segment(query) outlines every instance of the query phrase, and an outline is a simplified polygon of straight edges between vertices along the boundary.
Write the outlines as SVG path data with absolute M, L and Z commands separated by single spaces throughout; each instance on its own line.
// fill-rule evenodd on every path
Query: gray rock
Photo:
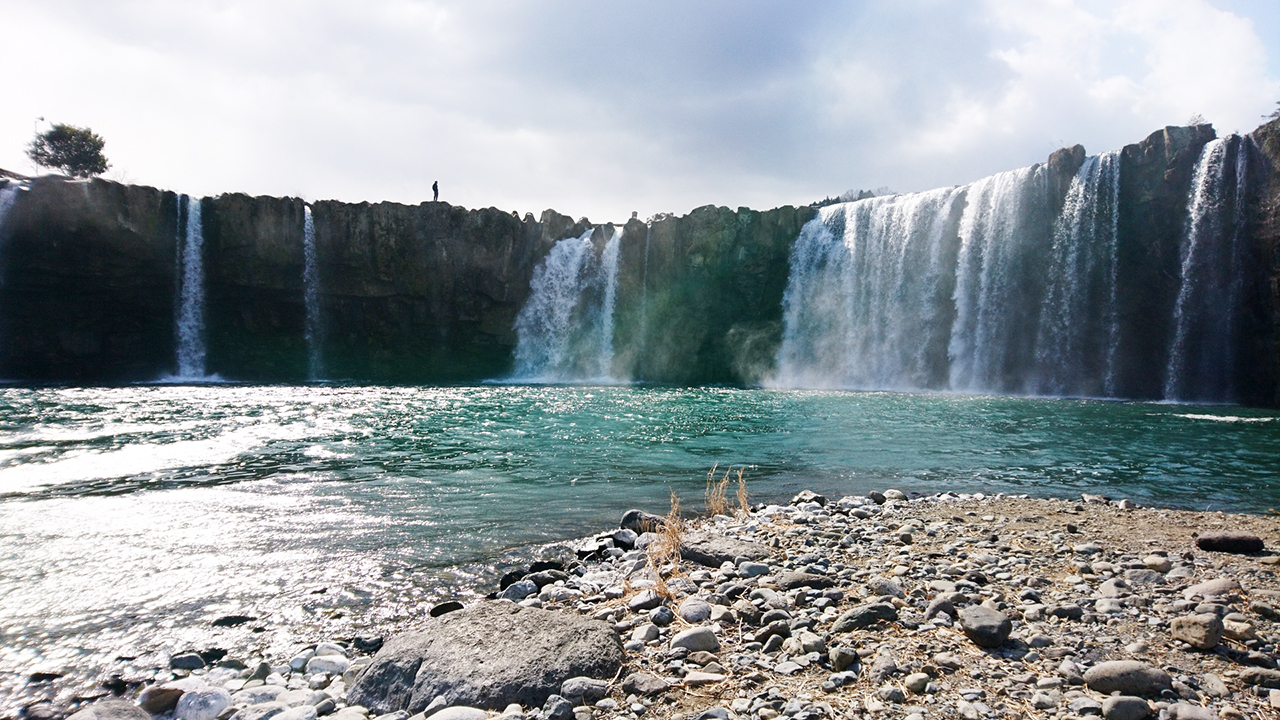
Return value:
M 1072 712 L 1078 715 L 1102 715 L 1102 705 L 1096 700 L 1087 696 L 1072 698 L 1068 704 L 1068 709 Z
M 256 687 L 246 688 L 237 692 L 232 695 L 232 703 L 238 705 L 252 705 L 275 701 L 277 697 L 286 691 L 286 687 L 275 685 L 261 685 Z
M 576 677 L 563 682 L 559 695 L 580 705 L 593 704 L 606 696 L 608 688 L 608 682 L 604 680 L 586 677 Z
M 516 606 L 503 602 L 478 602 L 458 611 L 427 620 L 418 632 L 402 634 L 389 640 L 347 692 L 347 702 L 381 713 L 404 709 L 414 713 L 423 710 L 432 699 L 442 696 L 449 705 L 464 705 L 499 710 L 514 702 L 526 706 L 540 706 L 571 677 L 614 677 L 625 657 L 617 633 L 606 623 L 565 613 Z
M 1187 588 L 1183 592 L 1184 599 L 1190 600 L 1198 596 L 1203 597 L 1216 597 L 1240 593 L 1242 589 L 1238 582 L 1232 578 L 1218 578 L 1200 583 Z
M 1169 707 L 1167 711 L 1167 717 L 1171 720 L 1219 720 L 1218 714 L 1206 707 L 1185 703 L 1178 703 Z
M 883 495 L 886 500 L 906 500 L 907 498 L 906 494 L 899 490 L 890 488 L 884 491 Z
M 1147 568 L 1157 572 L 1164 573 L 1168 572 L 1173 567 L 1173 563 L 1168 556 L 1152 554 L 1143 558 L 1143 563 Z
M 785 590 L 807 587 L 815 589 L 825 589 L 835 586 L 834 580 L 826 576 L 803 572 L 788 572 L 780 575 L 777 581 L 778 586 Z
M 308 660 L 306 666 L 306 674 L 324 673 L 335 675 L 342 675 L 350 666 L 352 662 L 345 657 L 338 655 L 317 655 Z
M 1090 689 L 1103 694 L 1110 694 L 1117 691 L 1124 695 L 1148 697 L 1159 696 L 1162 691 L 1172 689 L 1172 679 L 1164 671 L 1145 663 L 1131 660 L 1119 660 L 1099 663 L 1085 672 L 1083 676 L 1084 681 Z
M 830 649 L 828 655 L 829 660 L 833 668 L 838 672 L 842 672 L 857 662 L 859 657 L 855 649 L 847 646 L 839 646 Z
M 283 704 L 275 702 L 268 702 L 259 704 L 251 705 L 238 711 L 232 716 L 231 720 L 268 720 L 279 715 L 289 708 Z
M 1108 598 L 1118 598 L 1132 594 L 1133 589 L 1129 582 L 1121 578 L 1111 578 L 1104 582 L 1099 587 L 1099 594 Z
M 886 684 L 877 690 L 877 697 L 883 701 L 896 704 L 900 704 L 905 701 L 905 695 L 901 689 L 891 684 Z
M 109 700 L 102 700 L 88 706 L 69 716 L 66 720 L 150 720 L 150 716 L 139 706 L 129 701 L 111 699 Z
M 138 697 L 138 705 L 146 712 L 153 715 L 163 713 L 173 709 L 184 692 L 181 688 L 158 685 L 150 685 L 142 690 Z
M 979 605 L 973 605 L 959 610 L 959 619 L 964 634 L 980 647 L 989 648 L 997 647 L 1006 641 L 1012 629 L 1012 624 L 1008 617 L 998 611 Z
M 896 660 L 892 654 L 883 650 L 876 655 L 871 668 L 868 672 L 868 676 L 872 684 L 878 685 L 883 683 L 899 671 Z
M 949 598 L 940 596 L 934 598 L 929 604 L 925 612 L 925 621 L 930 620 L 940 613 L 944 613 L 950 617 L 955 619 L 956 611 L 953 603 Z
M 206 664 L 201 656 L 195 653 L 185 653 L 173 656 L 170 660 L 170 667 L 174 669 L 192 670 L 204 668 Z
M 629 528 L 620 528 L 612 533 L 610 537 L 618 547 L 629 550 L 633 548 L 638 537 L 638 533 Z
M 704 600 L 695 596 L 691 596 L 683 601 L 679 607 L 677 614 L 688 623 L 695 624 L 704 622 L 710 618 L 711 614 L 711 605 Z
M 637 672 L 626 677 L 621 684 L 621 688 L 624 693 L 642 696 L 651 696 L 661 694 L 671 687 L 665 680 L 649 672 Z
M 914 694 L 920 694 L 924 693 L 930 680 L 930 676 L 925 673 L 913 673 L 903 678 L 903 684 L 908 690 Z
M 558 695 L 552 694 L 546 700 L 542 707 L 542 717 L 548 720 L 574 720 L 573 704 L 568 700 Z
M 625 512 L 620 523 L 620 528 L 628 529 L 639 535 L 660 530 L 665 526 L 666 522 L 664 517 L 636 509 L 632 509 Z
M 273 720 L 315 720 L 318 716 L 318 712 L 316 707 L 311 705 L 300 705 L 302 706 L 290 707 L 273 716 Z
M 1212 531 L 1200 534 L 1196 540 L 1197 547 L 1204 551 L 1244 554 L 1258 552 L 1264 550 L 1264 541 L 1256 535 L 1247 532 L 1237 531 Z
M 790 502 L 791 505 L 797 505 L 809 502 L 815 502 L 823 506 L 827 505 L 828 499 L 824 496 L 816 493 L 810 490 L 804 489 L 794 496 Z
M 643 590 L 628 601 L 628 608 L 634 612 L 639 612 L 653 609 L 662 604 L 662 598 L 653 588 Z
M 1164 577 L 1161 573 L 1150 569 L 1144 568 L 1142 569 L 1131 569 L 1125 571 L 1125 578 L 1128 582 L 1136 584 L 1164 584 Z
M 681 632 L 672 637 L 670 644 L 670 649 L 684 648 L 691 652 L 699 651 L 716 652 L 720 649 L 719 642 L 712 628 L 703 626 L 691 628 Z
M 837 634 L 868 627 L 880 621 L 896 621 L 898 617 L 897 609 L 893 605 L 886 603 L 871 603 L 853 607 L 838 617 L 830 632 Z
M 511 584 L 499 594 L 500 598 L 518 602 L 530 596 L 538 593 L 539 589 L 536 583 L 528 579 L 522 579 Z
M 691 533 L 682 540 L 680 548 L 682 558 L 709 567 L 718 568 L 725 562 L 734 562 L 741 558 L 757 561 L 767 558 L 771 552 L 763 545 L 709 533 Z
M 751 578 L 765 575 L 770 572 L 770 567 L 765 563 L 750 561 L 745 561 L 737 566 L 737 571 L 742 578 Z
M 488 717 L 488 713 L 484 709 L 466 706 L 451 706 L 440 710 L 428 716 L 433 720 L 483 720 Z
M 1119 695 L 1106 698 L 1102 704 L 1102 713 L 1106 720 L 1142 720 L 1150 714 L 1150 706 L 1146 700 L 1139 697 Z
M 231 705 L 231 695 L 226 689 L 219 687 L 208 687 L 184 693 L 177 702 L 174 717 L 178 720 L 214 720 L 227 708 Z
M 896 581 L 880 576 L 871 576 L 866 583 L 867 587 L 873 595 L 880 596 L 890 596 L 900 598 L 905 598 L 905 593 L 901 587 Z
M 1223 637 L 1224 624 L 1215 614 L 1195 614 L 1174 618 L 1170 625 L 1171 636 L 1200 650 L 1208 650 L 1217 646 Z
M 1253 667 L 1241 670 L 1239 677 L 1240 681 L 1246 685 L 1250 685 L 1271 688 L 1280 688 L 1280 670 Z

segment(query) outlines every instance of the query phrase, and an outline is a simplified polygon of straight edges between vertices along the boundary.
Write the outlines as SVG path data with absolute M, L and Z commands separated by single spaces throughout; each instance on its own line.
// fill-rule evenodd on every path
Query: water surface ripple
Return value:
M 665 508 L 669 488 L 684 497 L 686 508 L 700 508 L 704 475 L 713 464 L 743 466 L 755 500 L 780 500 L 805 487 L 838 495 L 894 486 L 909 491 L 1000 491 L 1062 496 L 1088 490 L 1143 503 L 1257 512 L 1280 505 L 1280 415 L 1233 407 L 922 394 L 623 387 L 502 386 L 469 387 L 211 386 L 0 390 L 0 694 L 6 711 L 44 690 L 25 682 L 31 672 L 53 671 L 88 685 L 102 672 L 136 673 L 173 651 L 216 647 L 285 653 L 296 641 L 377 631 L 421 617 L 427 602 L 494 579 L 494 573 L 547 543 L 579 536 L 612 524 L 626 507 Z M 213 619 L 236 613 L 257 618 L 236 628 L 212 628 Z

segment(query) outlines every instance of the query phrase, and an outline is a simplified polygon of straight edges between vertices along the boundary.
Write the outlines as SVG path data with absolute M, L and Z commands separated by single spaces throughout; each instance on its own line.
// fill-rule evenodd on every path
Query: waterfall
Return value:
M 1235 349 L 1238 338 L 1238 314 L 1243 292 L 1243 233 L 1245 229 L 1252 141 L 1235 134 L 1206 143 L 1198 160 L 1188 201 L 1188 216 L 1180 257 L 1179 290 L 1174 311 L 1174 333 L 1164 385 L 1164 398 L 1170 400 L 1226 402 L 1234 400 Z
M 534 270 L 529 297 L 516 319 L 517 344 L 513 379 L 534 382 L 557 382 L 612 381 L 614 311 L 618 262 L 622 230 L 614 228 L 598 259 L 592 239 L 594 228 L 579 237 L 560 240 Z
M 25 188 L 10 181 L 7 185 L 0 189 L 0 237 L 3 237 L 5 216 L 16 201 L 19 193 L 25 190 Z
M 604 275 L 604 296 L 600 313 L 601 330 L 599 336 L 599 346 L 596 364 L 598 369 L 597 377 L 607 378 L 612 376 L 614 324 L 614 313 L 616 302 L 616 292 L 620 244 L 622 228 L 614 228 L 602 254 L 602 271 Z
M 179 303 L 176 328 L 178 372 L 177 379 L 187 380 L 204 379 L 206 355 L 204 335 L 204 313 L 205 299 L 202 251 L 203 242 L 201 212 L 201 200 L 183 195 L 180 204 L 186 211 L 185 233 L 180 234 L 180 259 L 181 265 Z
M 1048 170 L 1043 164 L 990 176 L 968 186 L 967 205 L 959 227 L 960 243 L 954 297 L 956 314 L 949 345 L 950 389 L 968 392 L 1021 392 L 1032 361 L 1040 298 L 1036 293 L 1035 272 L 1045 254 L 1048 235 L 1042 228 L 1048 224 Z
M 1120 153 L 1115 151 L 1087 158 L 1071 182 L 1061 214 L 1055 222 L 1043 310 L 1036 341 L 1036 375 L 1033 388 L 1037 394 L 1080 396 L 1114 396 L 1119 339 L 1118 280 L 1118 232 L 1120 173 Z
M 305 311 L 305 338 L 308 350 L 309 368 L 309 380 L 320 380 L 322 370 L 321 359 L 321 326 L 319 302 L 319 284 L 318 269 L 315 245 L 315 230 L 312 212 L 310 205 L 304 205 L 304 231 L 303 235 L 304 267 L 303 275 Z
M 948 290 L 948 239 L 955 236 L 953 216 L 965 193 L 961 188 L 948 188 L 924 193 L 869 199 L 826 207 L 804 227 L 791 252 L 791 272 L 783 300 L 784 332 L 774 384 L 801 386 L 910 389 L 936 386 L 943 366 L 950 320 L 942 304 Z

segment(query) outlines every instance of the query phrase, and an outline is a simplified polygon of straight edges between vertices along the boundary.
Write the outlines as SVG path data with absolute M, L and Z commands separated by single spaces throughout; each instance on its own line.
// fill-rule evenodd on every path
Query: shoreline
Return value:
M 590 619 L 616 633 L 626 657 L 599 697 L 564 717 L 544 704 L 525 704 L 518 712 L 536 720 L 697 717 L 812 720 L 842 717 L 1029 717 L 1064 718 L 1137 711 L 1135 702 L 1116 708 L 1087 676 L 1108 660 L 1133 659 L 1164 671 L 1163 691 L 1146 694 L 1148 712 L 1187 718 L 1193 704 L 1220 718 L 1280 716 L 1280 671 L 1275 670 L 1280 637 L 1280 556 L 1280 525 L 1273 516 L 1126 506 L 1089 495 L 1080 501 L 1019 496 L 937 495 L 908 500 L 895 490 L 889 496 L 830 499 L 803 492 L 790 504 L 758 507 L 748 516 L 692 519 L 685 536 L 761 547 L 760 557 L 708 567 L 684 558 L 677 569 L 657 567 L 626 533 L 612 530 L 567 545 L 583 561 L 540 570 L 529 597 L 506 593 L 526 606 Z M 149 679 L 121 678 L 100 690 L 99 703 L 118 693 L 139 713 L 135 701 L 157 710 L 156 696 L 194 699 L 214 685 L 218 712 L 207 718 L 179 710 L 178 719 L 305 720 L 327 713 L 344 720 L 378 717 L 347 703 L 347 695 L 379 643 L 366 638 L 302 651 L 290 658 L 257 658 L 235 649 L 218 658 L 176 654 Z M 1268 551 L 1244 555 L 1201 550 L 1191 533 L 1242 529 L 1262 539 Z M 1009 636 L 985 650 L 964 631 L 966 609 L 984 607 L 1010 619 Z M 1210 621 L 1216 615 L 1223 638 L 1204 651 L 1175 639 Z M 715 651 L 671 649 L 676 634 L 706 628 L 715 637 Z M 1219 602 L 1185 596 L 1196 583 L 1225 578 L 1236 581 Z M 77 709 L 64 704 L 29 704 L 24 717 L 52 720 Z M 1177 619 L 1201 615 L 1200 625 Z M 471 599 L 467 607 L 494 603 Z M 432 618 L 412 625 L 434 627 Z

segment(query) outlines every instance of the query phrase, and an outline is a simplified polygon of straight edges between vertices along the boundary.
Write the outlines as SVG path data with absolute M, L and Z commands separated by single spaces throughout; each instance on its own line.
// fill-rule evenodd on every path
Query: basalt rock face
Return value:
M 1259 267 L 1265 268 L 1266 276 L 1261 288 L 1262 299 L 1255 299 L 1249 306 L 1259 318 L 1258 325 L 1267 329 L 1257 338 L 1259 352 L 1272 360 L 1256 364 L 1257 376 L 1245 380 L 1246 385 L 1255 391 L 1248 399 L 1257 404 L 1280 408 L 1280 171 L 1280 119 L 1275 119 L 1254 131 L 1251 136 L 1262 156 L 1261 179 L 1253 218 Z
M 1119 276 L 1132 279 L 1118 288 L 1121 327 L 1117 394 L 1122 397 L 1161 399 L 1163 376 L 1152 369 L 1166 368 L 1174 331 L 1171 310 L 1179 293 L 1180 249 L 1186 232 L 1187 216 L 1186 203 L 1198 157 L 1205 144 L 1217 137 L 1211 125 L 1168 127 L 1122 149 L 1118 229 Z
M 4 216 L 0 232 L 0 378 L 41 381 L 101 382 L 149 380 L 174 371 L 175 197 L 173 193 L 100 180 L 78 181 L 45 176 L 32 180 Z
M 435 202 L 415 204 L 312 202 L 319 333 L 313 337 L 321 378 L 382 383 L 470 382 L 510 376 L 517 339 L 514 322 L 531 294 L 530 280 L 559 240 L 581 236 L 593 225 L 548 211 L 537 219 L 492 209 L 471 210 Z M 175 316 L 181 279 L 181 201 L 173 193 L 101 180 L 75 181 L 53 176 L 31 179 L 0 173 L 0 189 L 27 186 L 0 218 L 0 379 L 103 383 L 155 380 L 176 370 Z M 784 331 L 782 302 L 797 236 L 818 211 L 811 207 L 783 207 L 767 211 L 706 206 L 681 217 L 665 215 L 627 222 L 618 241 L 610 376 L 626 380 L 676 384 L 753 383 L 772 377 Z M 304 228 L 307 207 L 302 200 L 229 194 L 202 200 L 206 372 L 234 380 L 294 382 L 311 378 L 306 306 Z M 1200 153 L 1216 136 L 1212 126 L 1168 127 L 1121 151 L 1116 229 L 1118 338 L 1114 395 L 1128 398 L 1161 399 L 1175 334 L 1190 194 Z M 1280 120 L 1231 145 L 1250 154 L 1244 260 L 1233 358 L 1235 391 L 1241 403 L 1280 406 Z M 1056 151 L 1048 160 L 1048 214 L 1060 212 L 1071 181 L 1087 160 L 1084 147 Z M 961 194 L 950 211 L 941 261 L 954 277 L 960 217 L 973 199 Z M 950 349 L 941 333 L 927 351 L 937 371 L 920 387 L 946 388 Z M 936 288 L 939 323 L 949 326 L 957 313 L 955 280 Z M 1018 277 L 1041 275 L 1052 237 L 1045 234 L 1043 252 L 1025 253 L 1029 265 Z M 605 225 L 590 236 L 600 258 L 613 232 Z M 1041 307 L 1042 296 L 1012 292 L 1027 309 Z
M 494 209 L 469 210 L 439 202 L 410 206 L 392 203 L 354 204 L 326 201 L 313 204 L 319 287 L 321 376 L 372 382 L 453 382 L 498 377 L 507 372 L 514 343 L 513 322 L 528 293 L 532 268 L 562 234 L 580 232 L 585 225 L 547 210 L 539 222 Z M 300 200 L 226 195 L 211 201 L 205 219 L 210 371 L 229 377 L 282 381 L 306 379 L 308 370 L 304 298 L 303 204 Z
M 620 377 L 660 383 L 751 383 L 759 381 L 772 367 L 782 333 L 781 300 L 787 284 L 789 250 L 801 227 L 816 213 L 812 207 L 783 207 L 763 212 L 706 205 L 683 217 L 661 216 L 647 225 L 634 219 L 625 226 L 619 260 L 614 373 Z

